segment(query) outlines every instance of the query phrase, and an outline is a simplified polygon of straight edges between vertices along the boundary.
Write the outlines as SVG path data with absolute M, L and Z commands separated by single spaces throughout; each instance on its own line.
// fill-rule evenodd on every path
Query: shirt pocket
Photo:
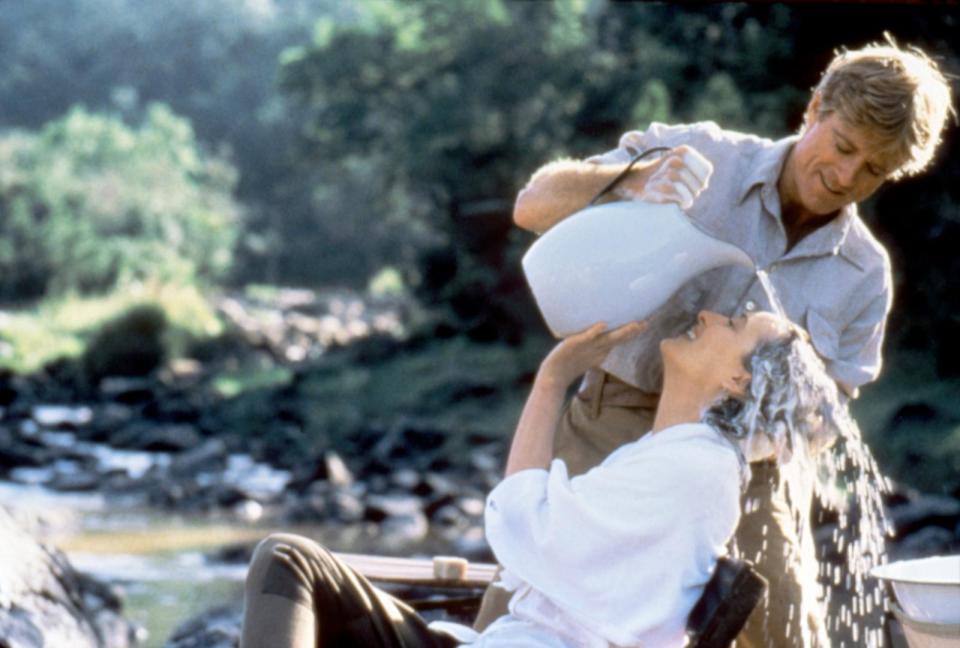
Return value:
M 839 336 L 835 327 L 822 315 L 813 309 L 808 309 L 805 317 L 806 327 L 814 347 L 822 357 L 832 360 L 838 359 L 839 353 Z

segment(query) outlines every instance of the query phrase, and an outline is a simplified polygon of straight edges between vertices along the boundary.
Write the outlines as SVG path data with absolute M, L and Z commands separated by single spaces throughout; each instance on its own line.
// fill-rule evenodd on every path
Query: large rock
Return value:
M 399 544 L 416 542 L 425 538 L 429 530 L 428 520 L 423 511 L 423 504 L 417 496 L 398 494 L 389 494 L 385 495 L 372 495 L 367 498 L 365 514 L 366 519 L 380 523 L 381 541 L 387 546 Z
M 164 648 L 234 648 L 238 647 L 241 627 L 242 611 L 239 607 L 218 607 L 206 611 L 182 623 L 175 631 Z
M 53 458 L 51 452 L 40 443 L 33 439 L 20 439 L 8 428 L 0 426 L 0 472 L 4 472 L 8 469 L 27 466 L 32 467 L 39 467 L 51 462 Z
M 891 549 L 890 556 L 892 560 L 904 560 L 939 555 L 947 555 L 955 553 L 960 545 L 950 530 L 934 526 L 930 526 L 919 530 L 896 543 Z
M 170 473 L 176 476 L 190 476 L 205 472 L 219 472 L 226 469 L 228 461 L 228 446 L 221 438 L 212 438 L 190 450 L 175 457 L 170 465 Z
M 288 486 L 291 490 L 302 492 L 308 489 L 313 482 L 324 481 L 337 488 L 349 488 L 354 482 L 355 478 L 343 459 L 337 453 L 330 451 L 325 451 L 320 458 L 311 457 L 299 464 L 293 471 L 293 478 Z
M 104 398 L 125 405 L 135 405 L 150 402 L 155 396 L 156 382 L 148 378 L 135 378 L 118 376 L 103 378 L 99 384 L 100 395 Z
M 196 447 L 201 441 L 200 435 L 192 425 L 186 424 L 154 424 L 143 421 L 136 421 L 115 433 L 111 439 L 111 445 L 127 449 L 133 449 L 158 452 L 182 452 Z
M 20 527 L 6 509 L 0 506 L 0 536 L 3 540 L 3 549 L 0 553 L 0 646 L 7 648 L 34 648 L 57 647 L 84 648 L 128 648 L 136 645 L 140 630 L 123 619 L 120 613 L 122 605 L 120 598 L 108 587 L 74 570 L 62 552 L 39 543 Z

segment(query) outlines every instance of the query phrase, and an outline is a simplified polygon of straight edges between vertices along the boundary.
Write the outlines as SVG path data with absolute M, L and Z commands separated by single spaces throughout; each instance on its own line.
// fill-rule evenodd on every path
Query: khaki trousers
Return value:
M 821 611 L 816 599 L 816 563 L 811 554 L 802 555 L 800 537 L 804 536 L 804 547 L 812 549 L 809 527 L 800 530 L 797 511 L 810 511 L 811 493 L 790 493 L 789 484 L 780 478 L 779 469 L 772 463 L 752 464 L 752 478 L 742 503 L 743 512 L 735 537 L 739 553 L 752 562 L 769 583 L 767 599 L 756 608 L 736 642 L 737 648 L 806 648 L 828 646 Z M 583 473 L 597 465 L 615 449 L 646 434 L 652 426 L 659 396 L 641 392 L 599 370 L 588 374 L 580 391 L 570 402 L 564 412 L 556 434 L 553 454 L 565 461 L 571 476 Z M 473 628 L 481 630 L 505 612 L 511 594 L 497 587 L 488 587 Z
M 451 648 L 458 643 L 446 635 L 431 631 L 415 611 L 398 599 L 375 587 L 366 579 L 311 539 L 291 534 L 273 534 L 260 543 L 254 553 L 245 582 L 244 616 L 239 648 L 312 648 L 327 647 L 350 648 L 366 647 L 401 648 Z

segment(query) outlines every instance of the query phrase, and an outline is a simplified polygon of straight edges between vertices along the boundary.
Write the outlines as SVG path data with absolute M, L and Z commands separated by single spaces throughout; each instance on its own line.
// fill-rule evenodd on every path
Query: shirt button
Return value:
M 745 303 L 745 308 L 747 311 L 752 312 L 756 310 L 756 304 L 754 301 L 750 300 Z

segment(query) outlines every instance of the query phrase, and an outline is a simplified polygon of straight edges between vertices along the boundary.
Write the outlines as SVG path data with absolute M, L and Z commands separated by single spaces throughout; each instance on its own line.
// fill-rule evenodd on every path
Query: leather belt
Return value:
M 606 406 L 646 408 L 655 409 L 659 401 L 659 394 L 643 391 L 631 385 L 600 369 L 591 369 L 585 375 L 577 395 L 588 404 L 591 414 L 594 418 L 599 415 L 601 407 Z

